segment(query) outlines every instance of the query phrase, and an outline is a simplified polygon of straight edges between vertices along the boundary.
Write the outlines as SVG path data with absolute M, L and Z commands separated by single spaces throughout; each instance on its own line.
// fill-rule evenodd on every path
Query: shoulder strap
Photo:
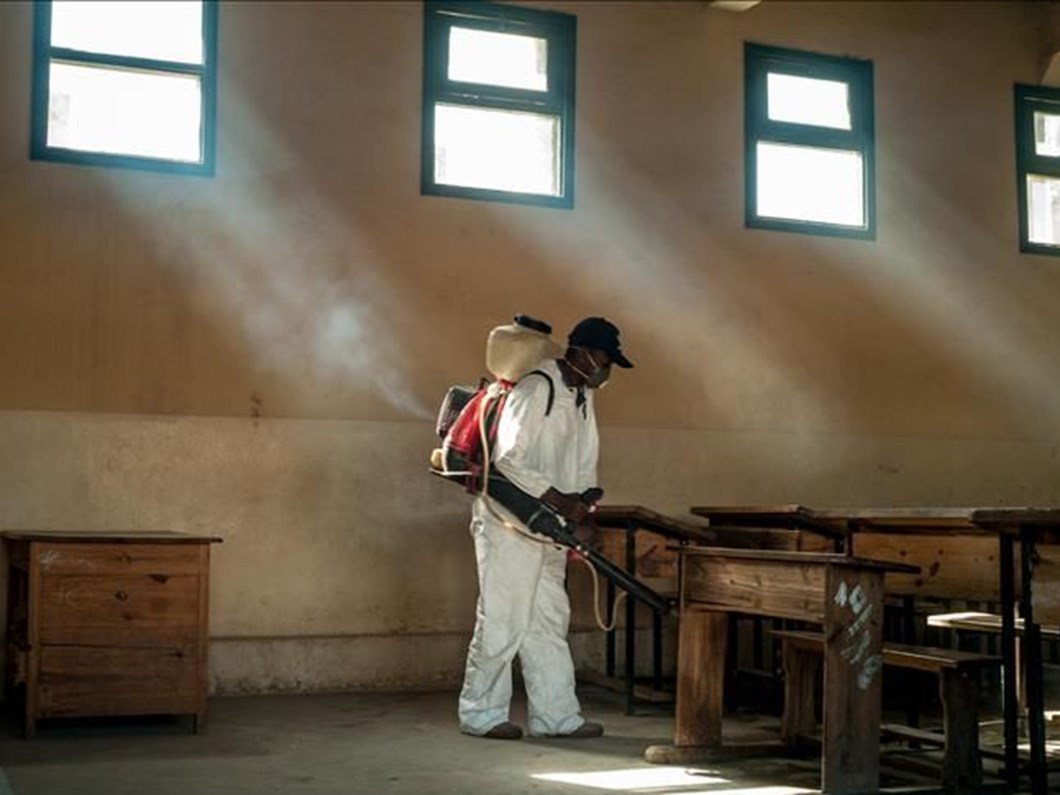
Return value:
M 536 368 L 525 375 L 537 374 L 545 378 L 548 384 L 549 392 L 545 417 L 549 416 L 554 403 L 554 385 L 553 380 L 549 374 L 544 371 Z

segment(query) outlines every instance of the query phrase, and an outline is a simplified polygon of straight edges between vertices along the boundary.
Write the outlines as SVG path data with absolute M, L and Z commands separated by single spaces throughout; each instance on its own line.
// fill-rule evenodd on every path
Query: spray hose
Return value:
M 618 619 L 618 609 L 620 604 L 628 595 L 626 591 L 622 591 L 617 594 L 612 606 L 612 620 L 609 624 L 605 622 L 600 613 L 599 575 L 594 565 L 586 558 L 576 551 L 573 558 L 585 564 L 591 575 L 593 587 L 593 606 L 595 622 L 598 628 L 605 632 L 609 632 L 615 629 Z

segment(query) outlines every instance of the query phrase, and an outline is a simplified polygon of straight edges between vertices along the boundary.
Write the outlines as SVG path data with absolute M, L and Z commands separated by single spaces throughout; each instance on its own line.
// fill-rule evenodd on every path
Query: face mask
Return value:
M 592 373 L 586 373 L 568 360 L 568 364 L 586 380 L 585 387 L 593 389 L 601 389 L 606 385 L 609 380 L 611 369 L 611 365 L 599 366 L 590 352 L 586 349 L 582 348 L 592 364 L 594 369 Z

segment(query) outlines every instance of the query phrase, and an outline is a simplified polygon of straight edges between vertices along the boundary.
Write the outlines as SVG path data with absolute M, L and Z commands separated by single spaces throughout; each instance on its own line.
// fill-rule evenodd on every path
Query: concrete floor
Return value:
M 580 690 L 585 715 L 606 724 L 606 736 L 591 740 L 551 740 L 491 741 L 460 735 L 455 722 L 456 693 L 350 694 L 224 698 L 211 700 L 208 726 L 195 736 L 184 718 L 56 722 L 42 725 L 33 741 L 24 741 L 8 730 L 0 734 L 0 765 L 16 795 L 242 795 L 274 793 L 301 795 L 384 793 L 391 795 L 548 795 L 555 793 L 651 792 L 655 795 L 725 795 L 790 795 L 817 790 L 818 759 L 745 758 L 691 769 L 649 765 L 642 760 L 646 746 L 670 741 L 674 718 L 664 709 L 645 706 L 643 715 L 625 716 L 621 699 L 608 691 L 585 687 Z M 777 719 L 738 715 L 726 718 L 726 740 L 750 742 L 776 740 Z M 518 702 L 513 717 L 521 722 L 526 712 Z M 883 781 L 888 785 L 909 784 L 903 780 Z

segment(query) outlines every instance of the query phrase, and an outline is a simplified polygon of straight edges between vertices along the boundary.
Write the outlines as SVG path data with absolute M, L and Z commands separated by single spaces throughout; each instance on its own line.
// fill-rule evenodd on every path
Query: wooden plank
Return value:
M 832 543 L 819 535 L 796 529 L 763 528 L 719 525 L 712 528 L 717 540 L 711 545 L 736 549 L 792 551 L 809 550 L 827 552 L 834 552 Z
M 199 549 L 200 570 L 198 580 L 199 589 L 198 593 L 196 638 L 195 695 L 196 709 L 194 727 L 196 733 L 201 729 L 206 717 L 208 694 L 208 661 L 210 560 L 211 550 L 208 545 L 201 545 Z
M 1002 663 L 1000 657 L 961 650 L 887 642 L 881 646 L 884 665 L 938 674 L 945 670 L 962 671 L 969 671 L 998 666 Z M 822 633 L 806 631 L 774 630 L 770 634 L 785 641 L 783 645 L 808 650 L 820 655 L 826 638 Z
M 675 541 L 689 542 L 701 545 L 751 549 L 804 549 L 798 530 L 763 527 L 753 527 L 735 523 L 731 526 L 691 522 L 664 515 L 638 505 L 628 506 L 600 506 L 592 516 L 592 520 L 601 530 L 606 529 L 627 531 L 631 524 L 639 531 L 638 535 L 649 533 L 659 536 L 669 542 Z
M 969 611 L 963 612 L 929 615 L 926 622 L 928 626 L 996 634 L 1000 634 L 1002 630 L 1002 616 L 997 614 Z M 1060 640 L 1060 628 L 1054 627 L 1039 627 L 1040 634 L 1045 638 L 1051 640 Z M 1024 620 L 1020 618 L 1015 618 L 1015 628 L 1016 635 L 1022 635 L 1024 631 Z
M 829 793 L 860 793 L 876 791 L 879 780 L 879 727 L 881 723 L 882 624 L 884 603 L 883 576 L 881 572 L 847 567 L 829 566 L 826 573 L 824 674 L 822 791 Z
M 1032 508 L 1009 507 L 1010 508 L 985 508 L 974 510 L 972 519 L 976 524 L 992 531 L 1009 535 L 1019 535 L 1024 528 L 1032 531 L 1036 543 L 1056 545 L 1060 543 L 1060 507 Z
M 910 564 L 921 568 L 918 574 L 896 572 L 887 574 L 885 583 L 887 594 L 955 599 L 1000 600 L 1000 590 L 998 556 L 999 550 L 996 536 L 913 535 L 897 533 L 861 532 L 852 537 L 853 547 L 858 556 L 884 561 Z
M 41 652 L 39 717 L 58 717 L 83 714 L 104 715 L 163 714 L 189 712 L 189 705 L 197 704 L 198 678 L 194 646 L 181 648 L 93 648 L 74 646 L 45 646 Z
M 1033 619 L 1045 628 L 1055 631 L 1060 627 L 1060 546 L 1041 544 L 1036 547 L 1038 558 L 1034 566 L 1031 592 L 1033 601 Z
M 686 546 L 678 548 L 685 557 L 707 557 L 725 559 L 747 560 L 765 563 L 776 562 L 787 562 L 799 564 L 821 564 L 844 565 L 863 570 L 891 571 L 913 573 L 918 571 L 917 567 L 899 563 L 877 561 L 865 558 L 833 553 L 821 553 L 775 550 L 754 550 L 717 547 Z
M 751 614 L 819 622 L 823 622 L 824 566 L 810 562 L 801 563 L 797 560 L 776 561 L 688 555 L 685 559 L 683 598 L 686 602 Z
M 1047 507 L 984 507 L 973 509 L 971 519 L 978 524 L 987 525 L 1039 524 L 1060 526 L 1060 507 L 1055 506 Z
M 732 524 L 740 523 L 761 526 L 775 526 L 780 523 L 792 521 L 809 514 L 808 508 L 797 504 L 779 504 L 775 505 L 695 506 L 689 508 L 692 514 L 723 523 Z
M 669 546 L 667 538 L 659 534 L 648 531 L 640 531 L 635 534 L 634 552 L 636 564 L 634 573 L 636 577 L 669 578 L 677 578 L 677 568 L 678 552 Z M 601 553 L 619 566 L 626 568 L 626 557 L 627 531 L 601 528 L 598 534 Z
M 884 723 L 881 727 L 881 735 L 892 735 L 898 737 L 914 740 L 921 743 L 944 747 L 946 743 L 945 735 L 943 733 L 930 731 L 919 728 L 907 726 L 900 724 Z
M 37 548 L 42 572 L 46 574 L 92 574 L 96 573 L 119 574 L 123 573 L 172 575 L 179 574 L 197 574 L 199 565 L 199 545 L 187 545 L 171 546 L 151 544 L 126 544 L 114 546 L 76 543 L 40 543 Z
M 124 574 L 107 577 L 92 575 L 63 575 L 46 577 L 40 597 L 40 642 L 52 644 L 64 643 L 101 645 L 107 643 L 127 644 L 129 637 L 135 635 L 143 645 L 197 632 L 199 620 L 199 576 L 181 575 L 169 577 Z
M 728 616 L 724 613 L 686 608 L 681 611 L 679 626 L 674 746 L 721 746 L 722 736 L 723 696 L 728 623 Z
M 219 543 L 224 539 L 214 536 L 205 536 L 172 531 L 127 530 L 121 531 L 57 530 L 12 530 L 0 530 L 0 536 L 19 541 L 44 541 L 94 543 L 111 545 L 115 544 L 147 542 L 157 544 L 186 544 Z
M 874 525 L 900 527 L 965 530 L 978 531 L 973 519 L 976 509 L 971 507 L 945 507 L 916 506 L 912 507 L 858 507 L 810 509 L 808 514 L 815 520 L 838 523 L 853 523 L 865 526 Z
M 25 677 L 26 684 L 25 697 L 24 734 L 27 739 L 34 736 L 39 706 L 40 634 L 42 626 L 40 612 L 36 607 L 41 597 L 41 574 L 38 555 L 36 553 L 39 544 L 31 542 L 26 543 L 29 565 L 28 569 L 27 600 L 28 614 L 26 639 L 28 644 Z
M 800 505 L 773 505 L 771 506 L 693 506 L 689 512 L 707 519 L 711 526 L 720 525 L 742 526 L 760 528 L 782 528 L 806 530 L 830 539 L 842 539 L 845 534 L 845 527 L 840 523 L 818 521 L 812 510 Z

